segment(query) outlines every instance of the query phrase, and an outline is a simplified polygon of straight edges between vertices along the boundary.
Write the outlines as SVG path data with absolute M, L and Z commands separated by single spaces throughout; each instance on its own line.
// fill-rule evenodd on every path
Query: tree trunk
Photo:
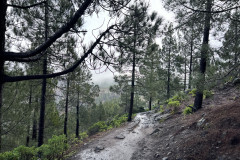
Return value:
M 191 40 L 190 53 L 190 59 L 189 74 L 189 80 L 188 89 L 191 89 L 192 77 L 192 68 L 193 54 L 193 32 L 192 34 Z
M 46 101 L 45 103 L 46 94 L 46 90 L 47 82 L 46 78 L 43 78 L 42 82 L 41 99 L 40 117 L 39 122 L 39 126 L 38 143 L 38 147 L 40 147 L 44 142 L 44 129 L 45 113 L 45 109 Z M 48 37 L 48 1 L 46 1 L 45 4 L 45 41 L 47 41 Z M 44 56 L 43 63 L 43 73 L 44 75 L 47 74 L 47 51 L 46 51 Z
M 170 97 L 170 73 L 171 61 L 170 57 L 171 59 L 171 55 L 170 52 L 171 54 L 171 49 L 169 48 L 168 62 L 168 67 L 167 80 L 167 99 L 171 98 Z
M 208 49 L 209 35 L 210 29 L 211 13 L 210 13 L 212 5 L 212 0 L 207 0 L 206 10 L 209 11 L 205 13 L 205 21 L 204 28 L 203 41 L 201 49 L 201 53 L 200 68 L 200 75 L 198 81 L 197 87 L 197 91 L 196 96 L 194 102 L 194 109 L 195 111 L 201 108 L 202 108 L 203 94 L 205 79 L 205 74 L 207 61 L 208 55 Z
M 77 94 L 78 94 L 77 97 L 78 95 L 77 99 L 76 112 L 76 138 L 79 138 L 79 97 L 80 95 L 79 90 Z
M 29 120 L 27 128 L 27 133 L 26 142 L 26 146 L 29 146 L 30 138 L 30 130 L 31 120 Z M 32 102 L 32 85 L 30 85 L 30 90 L 29 95 L 30 93 L 29 98 L 29 108 L 30 116 L 29 116 L 31 119 L 31 110 L 32 106 L 31 108 Z
M 235 22 L 235 44 L 234 49 L 235 47 L 234 52 L 235 52 L 234 59 L 234 65 L 237 65 L 238 61 L 238 51 L 239 53 L 238 47 L 239 43 L 238 45 L 238 37 L 239 39 L 238 34 L 238 22 Z M 235 14 L 239 13 L 238 12 L 238 8 L 236 8 Z M 237 20 L 237 15 L 236 18 Z
M 36 112 L 36 108 L 35 106 L 33 113 L 33 120 L 32 133 L 32 140 L 36 140 L 37 138 L 37 121 L 36 114 L 37 110 Z
M 66 95 L 65 108 L 65 112 L 64 127 L 64 133 L 66 136 L 67 138 L 67 129 L 68 115 L 68 108 L 69 94 L 69 85 L 70 81 L 69 83 L 69 77 L 67 77 L 67 82 Z
M 0 3 L 0 54 L 4 52 L 5 50 L 5 38 L 6 24 L 5 26 L 6 21 L 6 17 L 7 4 L 7 0 L 1 0 Z M 0 55 L 0 153 L 2 149 L 2 138 L 1 140 L 2 132 L 2 116 L 3 98 L 3 86 L 4 66 L 4 58 L 3 60 L 2 55 Z
M 152 102 L 152 97 L 150 95 L 149 102 L 149 110 L 151 110 Z
M 132 73 L 131 88 L 131 93 L 130 106 L 129 110 L 128 121 L 131 121 L 132 120 L 132 116 L 134 101 L 134 91 L 135 83 L 134 85 L 135 81 L 135 50 L 133 54 L 133 58 Z
M 185 53 L 185 57 L 184 60 L 185 58 L 184 67 L 184 91 L 186 91 L 187 85 L 186 83 L 187 79 L 186 81 L 187 75 L 187 61 L 186 63 L 187 59 L 186 55 Z

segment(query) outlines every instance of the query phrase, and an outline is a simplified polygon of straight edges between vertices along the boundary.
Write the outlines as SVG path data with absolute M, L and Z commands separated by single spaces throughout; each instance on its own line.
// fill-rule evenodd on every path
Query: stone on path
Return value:
M 122 134 L 115 136 L 116 139 L 124 139 L 126 137 Z
M 94 150 L 95 152 L 99 152 L 104 149 L 104 147 L 99 145 L 100 146 L 96 146 Z

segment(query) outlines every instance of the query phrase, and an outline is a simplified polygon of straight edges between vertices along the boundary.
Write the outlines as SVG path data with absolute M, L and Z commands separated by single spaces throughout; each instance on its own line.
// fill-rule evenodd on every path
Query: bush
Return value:
M 12 151 L 6 152 L 0 154 L 0 160 L 37 160 L 37 151 L 35 147 L 27 147 L 22 145 L 16 148 Z
M 209 90 L 204 90 L 203 92 L 203 96 L 204 100 L 206 98 L 211 98 L 214 94 L 214 92 Z
M 191 114 L 193 111 L 191 107 L 185 107 L 183 111 L 183 114 L 186 115 Z
M 180 106 L 180 102 L 178 101 L 169 101 L 167 107 L 168 105 L 168 107 L 173 109 L 172 112 L 173 113 L 175 113 L 177 109 L 178 106 Z
M 59 136 L 54 136 L 50 139 L 48 140 L 48 144 L 44 144 L 40 147 L 37 148 L 33 147 L 20 146 L 16 148 L 12 151 L 1 153 L 0 154 L 0 160 L 35 160 L 39 159 L 38 154 L 40 154 L 41 158 L 41 160 L 48 160 L 63 159 L 63 154 L 68 148 L 67 139 L 65 135 L 61 135 Z
M 48 144 L 45 144 L 38 148 L 38 152 L 41 153 L 41 158 L 46 159 L 62 159 L 63 157 L 63 153 L 68 149 L 69 145 L 67 143 L 67 139 L 65 135 L 61 135 L 59 136 L 54 136 L 50 139 L 48 140 Z
M 88 137 L 88 136 L 87 132 L 83 132 L 79 134 L 80 141 L 81 140 L 83 140 Z
M 88 129 L 88 135 L 91 135 L 89 136 L 96 134 L 98 132 L 104 131 L 107 130 L 108 127 L 104 121 L 100 121 L 94 124 L 90 127 Z
M 197 90 L 195 87 L 194 89 L 193 89 L 188 93 L 194 97 L 196 96 Z
M 180 106 L 180 102 L 178 101 L 169 101 L 168 103 L 168 107 L 173 108 L 171 107 L 176 107 Z
M 163 113 L 164 111 L 164 106 L 162 105 L 160 105 L 160 111 L 158 112 Z
M 18 160 L 19 158 L 18 154 L 16 152 L 10 151 L 8 152 L 0 153 L 0 160 Z
M 35 147 L 27 147 L 22 145 L 18 147 L 13 150 L 13 152 L 17 153 L 19 158 L 20 159 L 29 160 L 38 159 L 34 156 L 37 156 L 37 151 Z

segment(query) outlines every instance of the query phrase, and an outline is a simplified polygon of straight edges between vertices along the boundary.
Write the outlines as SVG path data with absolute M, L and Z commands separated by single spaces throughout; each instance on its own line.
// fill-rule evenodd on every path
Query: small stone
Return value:
M 164 158 L 161 159 L 163 160 L 168 160 L 168 157 L 164 157 Z
M 157 152 L 154 157 L 156 158 L 160 157 L 160 156 Z
M 117 139 L 124 139 L 125 137 L 125 136 L 121 134 L 114 137 Z
M 160 131 L 158 128 L 154 130 L 150 135 L 152 135 Z
M 168 157 L 171 153 L 172 152 L 168 152 L 167 156 L 168 154 Z
M 201 118 L 197 123 L 197 126 L 200 127 L 203 125 L 206 120 L 205 118 Z
M 94 150 L 95 152 L 99 152 L 105 148 L 102 146 L 96 146 Z

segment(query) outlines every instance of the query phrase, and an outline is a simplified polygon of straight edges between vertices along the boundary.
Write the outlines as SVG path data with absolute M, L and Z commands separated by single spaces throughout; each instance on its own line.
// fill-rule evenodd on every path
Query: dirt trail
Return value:
M 139 149 L 139 145 L 136 144 L 138 144 L 146 137 L 144 136 L 151 134 L 154 130 L 156 121 L 154 119 L 157 115 L 152 112 L 145 112 L 143 113 L 137 114 L 133 122 L 130 123 L 125 126 L 107 134 L 100 138 L 94 140 L 88 144 L 77 154 L 71 159 L 74 160 L 127 160 L 131 159 L 132 156 L 134 152 L 135 152 Z

